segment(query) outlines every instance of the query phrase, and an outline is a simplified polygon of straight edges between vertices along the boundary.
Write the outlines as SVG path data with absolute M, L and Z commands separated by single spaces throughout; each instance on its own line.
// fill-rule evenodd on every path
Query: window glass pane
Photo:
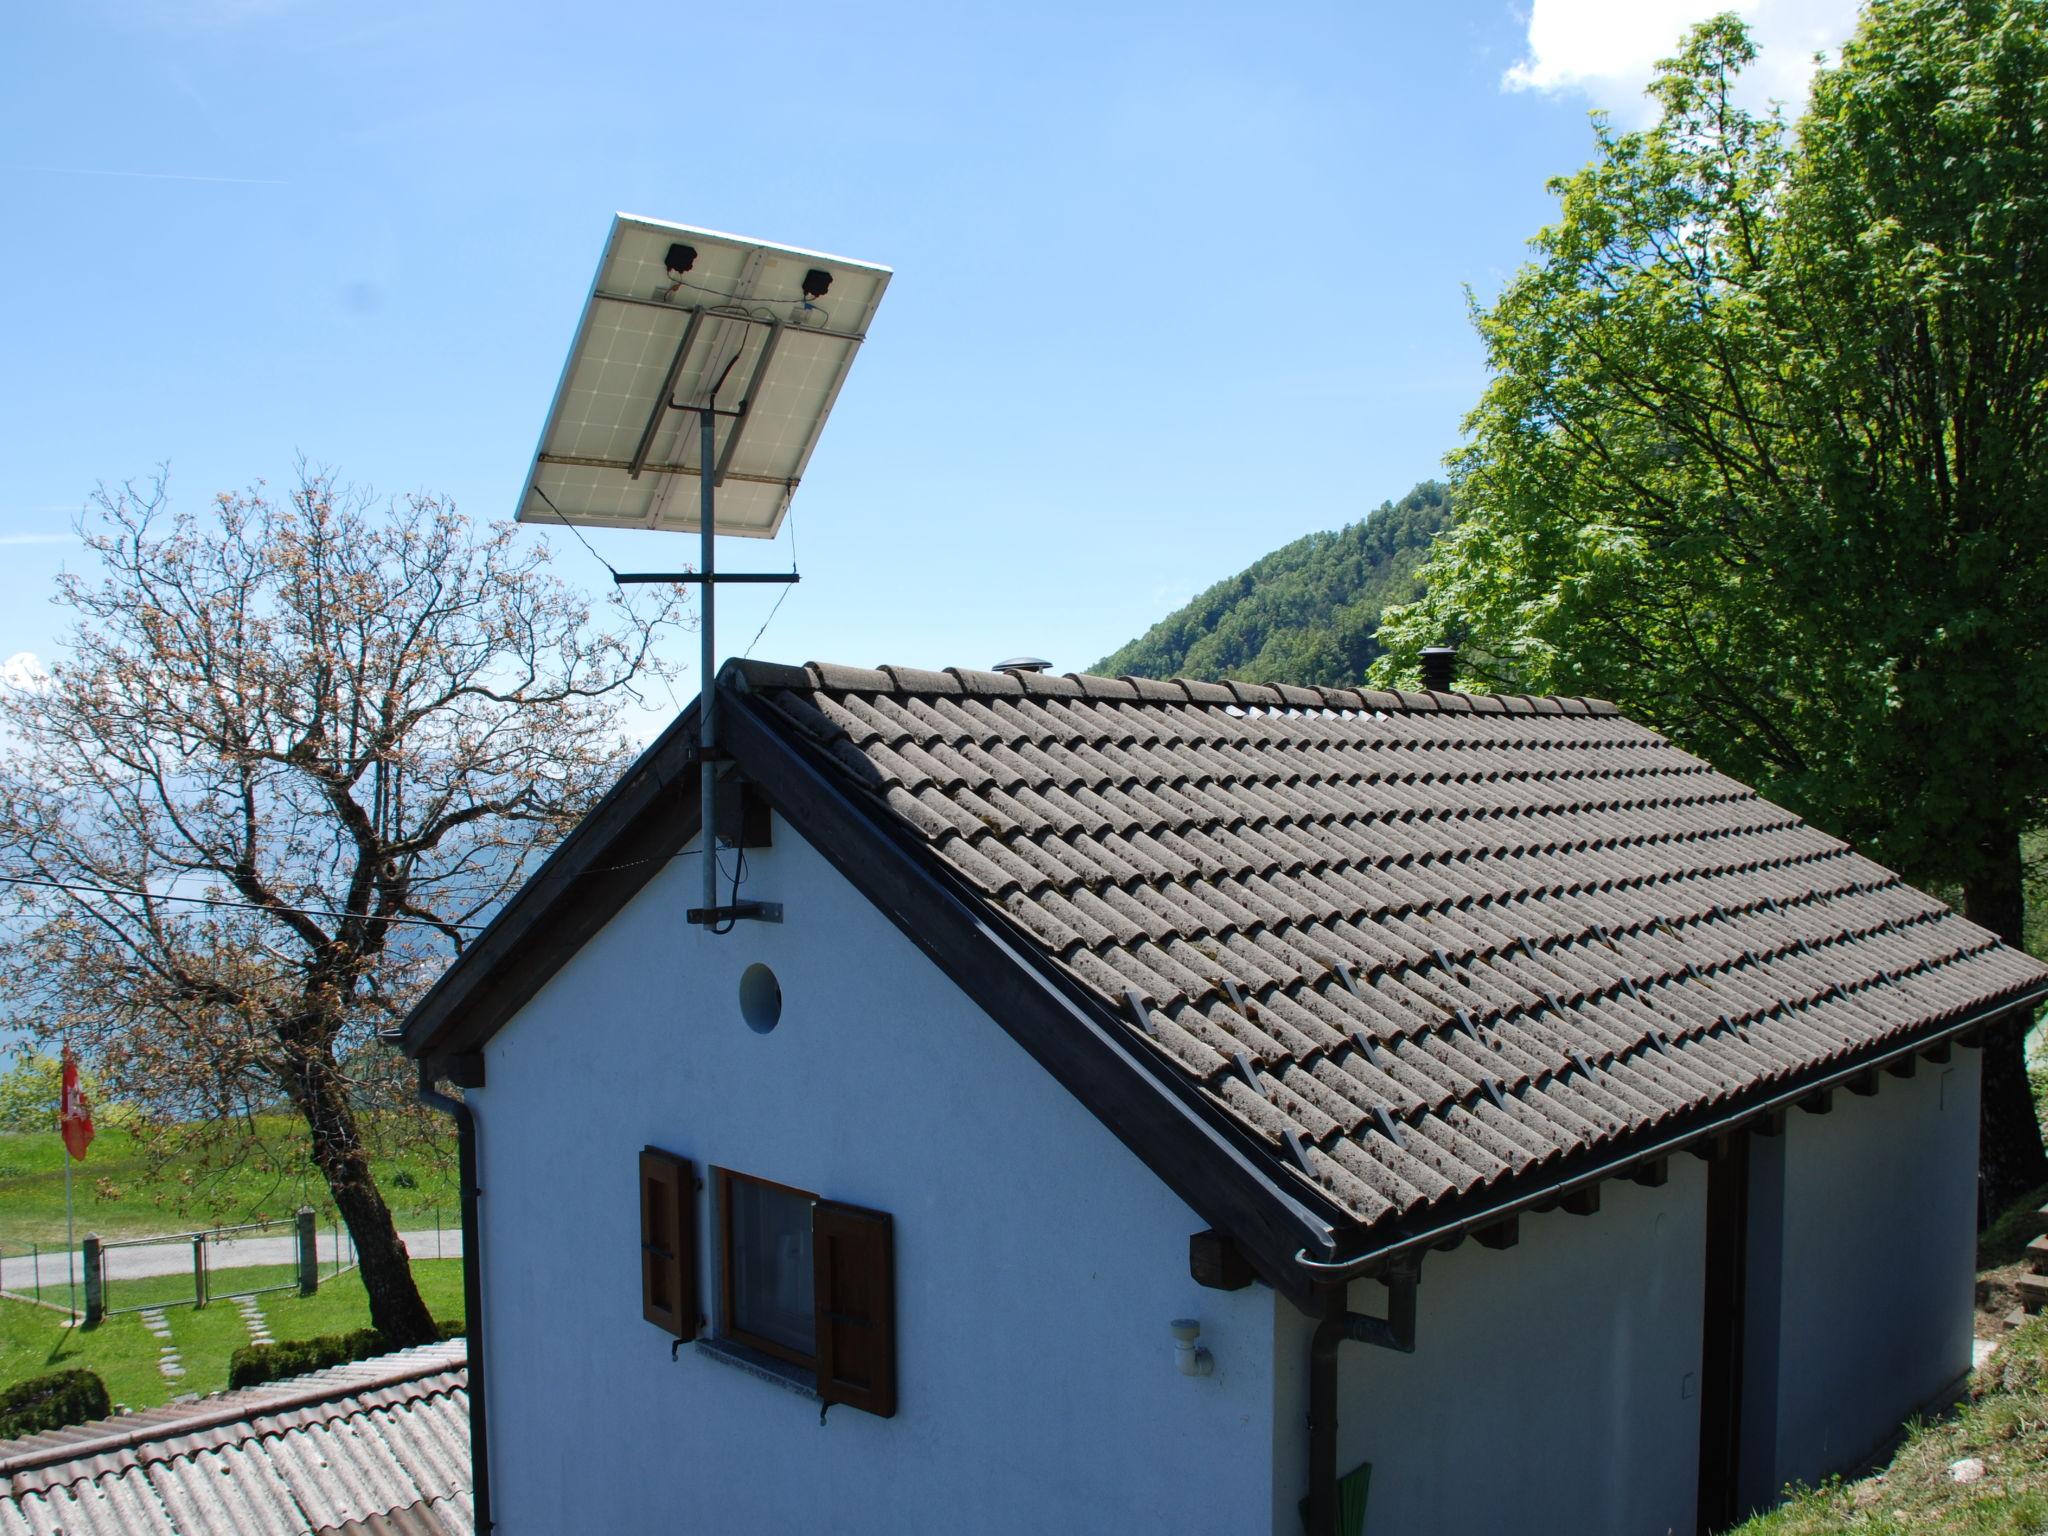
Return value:
M 727 1186 L 731 1202 L 733 1326 L 807 1356 L 815 1353 L 810 1197 L 735 1178 Z

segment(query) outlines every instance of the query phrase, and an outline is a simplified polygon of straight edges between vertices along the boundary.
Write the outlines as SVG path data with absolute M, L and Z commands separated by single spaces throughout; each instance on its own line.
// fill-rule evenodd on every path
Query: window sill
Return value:
M 710 1337 L 698 1339 L 693 1346 L 698 1353 L 743 1371 L 814 1402 L 818 1400 L 815 1370 L 791 1364 L 729 1338 Z

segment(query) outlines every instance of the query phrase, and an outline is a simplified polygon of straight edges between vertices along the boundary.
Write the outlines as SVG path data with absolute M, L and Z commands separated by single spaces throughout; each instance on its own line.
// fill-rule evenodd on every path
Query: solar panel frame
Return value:
M 715 488 L 717 534 L 772 539 L 780 525 L 889 281 L 891 268 L 832 255 L 624 213 L 615 215 L 524 482 L 516 514 L 518 521 L 695 532 L 699 530 L 698 413 L 706 387 L 721 372 Z M 678 283 L 665 266 L 665 252 L 677 243 L 692 246 L 696 261 Z M 832 288 L 814 302 L 802 294 L 803 275 L 814 268 L 831 274 Z M 661 387 L 674 373 L 673 407 L 656 413 Z M 764 348 L 772 348 L 772 364 L 755 379 Z M 645 440 L 646 458 L 637 475 L 631 470 Z M 677 347 L 694 330 L 686 357 Z

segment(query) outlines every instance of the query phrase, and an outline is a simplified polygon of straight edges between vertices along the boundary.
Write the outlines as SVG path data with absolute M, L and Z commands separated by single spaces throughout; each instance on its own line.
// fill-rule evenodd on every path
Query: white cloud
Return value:
M 48 674 L 33 652 L 21 651 L 0 662 L 0 687 L 25 691 L 38 691 L 48 683 Z
M 1736 11 L 1750 28 L 1759 57 L 1744 73 L 1741 95 L 1752 108 L 1777 99 L 1794 115 L 1803 106 L 1817 51 L 1834 52 L 1855 27 L 1858 0 L 1530 0 L 1527 55 L 1504 75 L 1504 88 L 1579 95 L 1630 127 L 1653 121 L 1657 108 L 1641 94 L 1659 59 L 1673 54 L 1688 27 L 1724 10 Z
M 70 533 L 46 532 L 0 535 L 0 547 L 14 547 L 71 544 L 77 542 L 77 535 Z

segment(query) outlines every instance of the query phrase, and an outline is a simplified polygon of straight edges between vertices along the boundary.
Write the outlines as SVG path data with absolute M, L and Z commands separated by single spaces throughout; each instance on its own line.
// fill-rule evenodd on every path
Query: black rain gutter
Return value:
M 478 1227 L 477 1132 L 473 1110 L 464 1101 L 440 1092 L 427 1065 L 421 1064 L 418 1097 L 422 1104 L 452 1116 L 457 1132 L 462 1240 L 473 1516 L 476 1536 L 486 1536 L 493 1528 L 490 1499 L 484 1321 Z
M 1149 1059 L 1125 1026 L 1056 966 L 1037 944 L 1018 937 L 1003 918 L 851 797 L 838 767 L 826 770 L 757 714 L 760 705 L 735 688 L 720 715 L 728 749 L 780 813 L 952 980 L 1204 1220 L 1236 1238 L 1263 1278 L 1301 1305 L 1313 1304 L 1312 1280 L 1288 1261 L 1291 1254 L 1312 1249 L 1332 1256 L 1342 1211 L 1318 1191 L 1303 1190 L 1299 1197 L 1279 1188 L 1266 1170 L 1267 1150 L 1212 1109 L 1186 1079 Z
M 1726 1135 L 1819 1092 L 1994 1023 L 2001 1015 L 2048 1001 L 2048 981 L 2029 990 L 1985 1006 L 1909 1042 L 1854 1058 L 1848 1063 L 1821 1070 L 1769 1098 L 1647 1142 L 1633 1143 L 1593 1164 L 1555 1177 L 1468 1212 L 1459 1213 L 1426 1227 L 1398 1230 L 1364 1251 L 1341 1258 L 1313 1257 L 1305 1247 L 1294 1255 L 1292 1264 L 1314 1284 L 1346 1282 L 1479 1227 L 1484 1227 L 1573 1190 L 1601 1182 L 1642 1163 L 1683 1151 L 1702 1141 Z

